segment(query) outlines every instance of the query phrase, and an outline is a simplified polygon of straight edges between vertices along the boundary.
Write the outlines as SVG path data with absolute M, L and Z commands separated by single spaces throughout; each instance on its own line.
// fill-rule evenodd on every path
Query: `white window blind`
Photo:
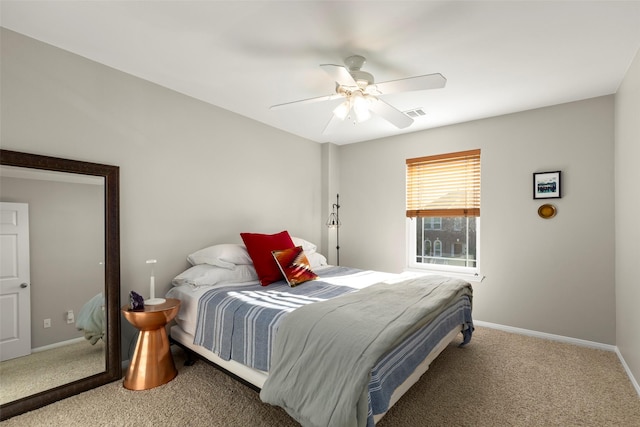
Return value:
M 407 171 L 407 196 L 406 217 L 480 217 L 480 149 L 460 152 L 410 159 L 406 159 Z

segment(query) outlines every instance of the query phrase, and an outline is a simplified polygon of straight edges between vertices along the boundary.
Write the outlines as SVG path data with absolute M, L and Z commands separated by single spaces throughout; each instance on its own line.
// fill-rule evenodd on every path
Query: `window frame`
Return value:
M 461 277 L 470 281 L 482 281 L 483 277 L 480 272 L 481 265 L 480 186 L 480 149 L 457 152 L 446 153 L 438 155 L 407 159 L 406 182 L 405 195 L 407 203 L 406 222 L 406 228 L 407 270 L 449 275 Z M 429 218 L 440 217 L 441 223 L 446 218 L 455 218 L 474 217 L 476 222 L 475 227 L 475 267 L 428 263 L 417 262 L 417 217 Z M 418 205 L 414 196 L 422 194 L 423 189 L 427 189 L 428 194 L 434 194 L 431 187 L 422 176 L 413 171 L 410 178 L 410 167 L 418 166 L 416 170 L 431 173 L 429 164 L 434 164 L 434 171 L 436 179 L 442 179 L 440 175 L 443 167 L 448 168 L 446 164 L 449 159 L 452 163 L 452 167 L 460 169 L 460 164 L 464 164 L 465 158 L 469 158 L 477 167 L 474 181 L 467 181 L 471 175 L 462 175 L 466 191 L 472 191 L 473 196 L 465 203 L 461 205 L 459 200 L 455 200 L 453 205 L 443 204 L 432 196 L 426 196 L 430 200 L 437 200 L 437 204 L 430 208 L 432 201 L 425 205 L 420 201 L 425 196 L 419 196 Z M 437 187 L 436 192 L 441 192 L 443 188 L 459 188 L 450 186 L 449 174 L 443 183 L 446 187 Z M 445 253 L 449 249 L 443 247 L 441 252 Z M 410 186 L 413 197 L 410 202 Z M 470 188 L 467 183 L 472 183 Z M 415 193 L 417 188 L 420 193 Z
M 416 226 L 417 222 L 415 217 L 408 217 L 406 220 L 407 254 L 407 271 L 428 272 L 435 274 L 445 274 L 466 279 L 472 281 L 481 281 L 484 277 L 481 273 L 481 250 L 480 246 L 481 236 L 481 218 L 476 216 L 476 242 L 475 267 L 466 267 L 440 264 L 420 263 L 416 261 L 416 253 L 417 249 L 416 244 Z

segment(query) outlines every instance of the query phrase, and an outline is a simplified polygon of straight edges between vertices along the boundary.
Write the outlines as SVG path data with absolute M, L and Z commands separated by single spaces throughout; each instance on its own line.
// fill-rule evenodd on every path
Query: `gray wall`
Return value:
M 339 147 L 331 143 L 322 144 L 322 179 L 323 187 L 321 204 L 325 209 L 322 218 L 326 222 L 333 210 L 333 205 L 336 204 L 337 196 L 340 191 L 339 160 Z M 322 227 L 321 244 L 329 264 L 335 265 L 339 263 L 337 257 L 338 236 L 339 230 Z M 340 209 L 335 209 L 338 216 L 341 214 Z
M 498 117 L 363 143 L 340 146 L 340 166 L 342 209 L 341 251 L 346 265 L 400 272 L 406 266 L 405 172 L 405 159 L 433 154 L 480 148 L 482 168 L 481 237 L 481 270 L 487 279 L 474 287 L 474 319 L 609 344 L 615 344 L 614 231 L 613 95 L 599 98 Z M 546 220 L 537 216 L 537 208 L 545 202 L 532 199 L 532 172 L 561 170 L 563 174 L 563 197 L 552 201 L 558 208 L 557 217 Z
M 187 267 L 186 254 L 213 243 L 240 242 L 240 231 L 274 233 L 286 229 L 292 234 L 319 243 L 323 220 L 321 216 L 321 145 L 275 129 L 12 32 L 2 29 L 1 94 L 1 146 L 7 149 L 120 166 L 121 252 L 121 288 L 123 305 L 132 289 L 147 296 L 149 292 L 149 270 L 145 260 L 156 259 L 156 293 L 163 293 L 169 289 L 171 279 Z M 127 353 L 132 333 L 124 320 L 123 350 Z
M 104 227 L 104 187 L 98 185 L 2 177 L 0 201 L 29 204 L 31 301 L 31 347 L 37 348 L 83 336 L 76 328 L 75 323 L 67 324 L 65 315 L 68 310 L 73 310 L 76 316 L 87 301 L 104 290 Z M 43 319 L 51 319 L 51 328 L 43 328 Z
M 640 180 L 640 96 L 640 50 L 616 95 L 615 109 L 616 113 L 615 130 L 616 137 L 615 152 L 615 187 L 616 201 L 615 208 L 616 264 L 615 268 L 616 280 L 616 290 L 617 326 L 616 343 L 629 368 L 637 381 L 640 381 L 640 335 L 638 315 L 638 304 L 640 300 L 640 287 L 637 269 L 640 252 L 638 248 L 640 240 L 640 221 L 638 217 L 640 210 L 640 191 L 638 187 Z

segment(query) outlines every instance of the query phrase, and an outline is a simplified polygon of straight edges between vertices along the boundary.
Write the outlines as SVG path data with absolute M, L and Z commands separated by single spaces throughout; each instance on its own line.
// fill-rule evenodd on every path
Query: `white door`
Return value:
M 0 202 L 0 361 L 6 360 L 30 354 L 31 350 L 30 281 L 29 239 L 29 225 L 28 204 Z

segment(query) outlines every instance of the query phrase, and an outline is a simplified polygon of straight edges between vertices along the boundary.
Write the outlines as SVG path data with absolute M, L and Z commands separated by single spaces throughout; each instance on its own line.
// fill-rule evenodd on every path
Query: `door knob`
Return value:
M 22 283 L 21 285 L 20 283 L 20 288 L 27 288 L 28 286 L 28 284 L 26 283 Z

